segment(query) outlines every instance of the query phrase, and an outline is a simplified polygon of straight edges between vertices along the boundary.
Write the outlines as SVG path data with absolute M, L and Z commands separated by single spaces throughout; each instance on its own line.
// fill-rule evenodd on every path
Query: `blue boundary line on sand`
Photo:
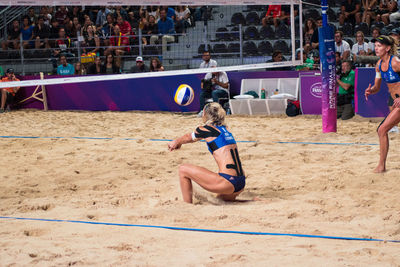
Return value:
M 55 137 L 47 136 L 42 137 L 38 136 L 0 136 L 0 138 L 17 139 L 73 139 L 96 140 L 111 140 L 115 139 L 120 140 L 140 140 L 137 138 L 124 138 L 102 137 L 69 137 L 53 136 Z M 375 146 L 380 144 L 372 143 L 343 143 L 321 142 L 313 142 L 291 141 L 275 141 L 272 143 L 285 144 L 294 144 L 317 145 L 333 145 L 352 146 L 350 145 L 359 146 Z M 150 141 L 163 142 L 168 141 L 172 141 L 172 139 L 160 139 L 152 138 L 146 140 Z M 243 141 L 239 140 L 235 142 L 242 143 L 255 143 L 259 141 L 243 140 Z
M 34 218 L 18 217 L 4 216 L 0 216 L 0 219 L 26 220 L 33 221 L 55 222 L 74 223 L 84 224 L 101 225 L 115 226 L 134 227 L 148 228 L 165 229 L 172 230 L 193 231 L 198 232 L 219 233 L 234 234 L 257 235 L 282 236 L 312 238 L 343 240 L 366 241 L 390 242 L 395 243 L 400 243 L 400 240 L 389 240 L 369 238 L 344 237 L 336 236 L 314 235 L 300 234 L 278 233 L 258 232 L 244 231 L 222 230 L 206 229 L 196 228 L 176 227 L 168 226 L 150 225 L 130 224 L 118 223 L 96 222 L 90 221 L 70 220 L 54 219 Z

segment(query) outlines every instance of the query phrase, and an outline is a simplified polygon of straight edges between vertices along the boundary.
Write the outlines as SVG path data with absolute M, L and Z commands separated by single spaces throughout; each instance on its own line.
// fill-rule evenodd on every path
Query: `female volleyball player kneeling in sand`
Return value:
M 219 103 L 209 103 L 204 108 L 202 118 L 205 125 L 199 127 L 192 133 L 188 133 L 173 141 L 169 142 L 168 147 L 170 151 L 180 148 L 182 144 L 190 143 L 205 139 L 209 150 L 212 154 L 219 168 L 219 173 L 215 173 L 205 168 L 189 164 L 184 164 L 179 167 L 179 175 L 182 194 L 184 202 L 192 203 L 192 180 L 208 191 L 218 194 L 218 197 L 227 201 L 233 201 L 243 190 L 245 186 L 245 179 L 238 153 L 236 142 L 231 133 L 227 130 L 224 122 L 226 113 Z
M 375 94 L 379 92 L 382 80 L 383 79 L 387 84 L 391 98 L 393 110 L 389 114 L 382 122 L 377 129 L 380 145 L 380 157 L 378 165 L 373 172 L 380 173 L 386 171 L 386 161 L 389 148 L 389 144 L 388 131 L 400 122 L 400 59 L 396 56 L 397 52 L 397 42 L 391 37 L 382 35 L 377 38 L 375 44 L 375 49 L 376 55 L 380 58 L 376 65 L 376 76 L 372 87 L 370 83 L 369 86 L 365 91 L 365 97 L 367 101 L 370 95 Z

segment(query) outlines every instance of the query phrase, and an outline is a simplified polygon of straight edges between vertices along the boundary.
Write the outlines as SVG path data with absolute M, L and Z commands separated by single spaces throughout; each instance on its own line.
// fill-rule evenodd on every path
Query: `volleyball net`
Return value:
M 272 1 L 253 1 L 246 3 L 235 1 L 194 1 L 192 6 L 187 6 L 188 12 L 184 22 L 177 19 L 175 15 L 173 32 L 166 34 L 152 34 L 142 24 L 143 20 L 147 23 L 151 14 L 158 18 L 161 6 L 142 6 L 155 4 L 151 2 L 123 1 L 106 3 L 95 1 L 81 1 L 78 5 L 88 5 L 81 12 L 88 18 L 74 37 L 68 37 L 68 44 L 60 49 L 57 43 L 61 38 L 48 38 L 38 45 L 33 41 L 26 42 L 20 37 L 18 49 L 9 49 L 0 51 L 0 63 L 4 70 L 12 67 L 17 75 L 44 74 L 56 74 L 56 67 L 60 65 L 59 56 L 64 54 L 69 64 L 81 63 L 87 74 L 97 55 L 104 64 L 108 53 L 114 53 L 114 57 L 118 59 L 118 67 L 121 74 L 72 77 L 25 81 L 9 83 L 0 83 L 0 88 L 19 86 L 29 86 L 100 81 L 204 73 L 211 72 L 206 69 L 199 69 L 202 60 L 202 54 L 206 51 L 210 52 L 212 59 L 217 61 L 218 67 L 213 71 L 238 71 L 261 70 L 295 66 L 303 64 L 302 53 L 296 58 L 296 50 L 302 47 L 302 11 L 301 2 L 297 0 L 274 0 Z M 131 23 L 131 32 L 123 33 L 126 41 L 121 41 L 121 35 L 115 35 L 115 31 L 105 35 L 104 25 L 95 25 L 92 5 L 111 4 L 110 9 L 116 9 L 116 3 L 127 11 L 123 21 Z M 28 13 L 29 8 L 26 4 L 31 4 L 35 10 L 41 10 L 40 5 L 65 5 L 72 10 L 74 2 L 54 1 L 12 2 L 0 0 L 0 4 L 5 5 L 11 4 L 10 8 L 23 6 Z M 137 57 L 141 57 L 148 68 L 152 59 L 157 58 L 165 68 L 165 72 L 132 73 Z M 89 42 L 87 30 L 91 20 L 99 42 Z M 174 6 L 186 4 L 178 1 L 168 1 L 158 3 Z M 278 61 L 272 60 L 272 55 L 278 51 L 282 52 L 282 59 Z M 26 13 L 21 13 L 17 19 L 21 24 Z M 280 5 L 279 9 L 270 10 L 271 5 Z M 116 45 L 122 53 L 112 52 Z M 3 40 L 7 40 L 6 31 L 3 30 Z M 13 48 L 17 44 L 8 44 Z M 285 15 L 279 17 L 277 12 Z M 10 17 L 9 22 L 16 19 Z M 182 11 L 177 6 L 175 10 Z M 118 24 L 115 18 L 114 25 Z

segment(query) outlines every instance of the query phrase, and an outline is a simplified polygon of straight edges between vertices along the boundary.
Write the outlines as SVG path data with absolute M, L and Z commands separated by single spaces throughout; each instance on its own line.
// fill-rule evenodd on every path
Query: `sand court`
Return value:
M 387 164 L 387 172 L 383 174 L 371 173 L 378 161 L 379 153 L 378 139 L 375 130 L 381 120 L 356 117 L 348 121 L 338 121 L 338 133 L 321 134 L 321 120 L 320 116 L 275 117 L 253 116 L 229 116 L 226 123 L 238 142 L 238 149 L 247 178 L 245 190 L 233 204 L 216 200 L 213 195 L 197 187 L 194 206 L 184 203 L 179 189 L 178 166 L 183 163 L 191 163 L 217 171 L 215 162 L 202 142 L 182 146 L 180 150 L 168 152 L 167 141 L 194 130 L 201 122 L 195 115 L 137 112 L 84 112 L 21 110 L 1 115 L 0 145 L 3 155 L 0 177 L 0 216 L 67 220 L 239 231 L 400 240 L 400 203 L 398 199 L 400 188 L 400 134 L 390 134 L 390 148 Z M 354 265 L 400 266 L 400 243 L 367 241 L 353 241 L 287 236 L 261 236 L 226 233 L 213 233 L 111 225 L 99 225 L 67 222 L 0 219 L 0 257 L 2 266 L 27 265 L 49 266 L 62 265 L 91 266 L 243 266 L 322 265 L 327 266 Z

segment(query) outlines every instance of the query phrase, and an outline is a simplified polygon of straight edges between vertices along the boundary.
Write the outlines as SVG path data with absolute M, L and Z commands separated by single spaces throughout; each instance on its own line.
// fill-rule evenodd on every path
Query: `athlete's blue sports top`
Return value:
M 385 72 L 383 72 L 381 68 L 382 60 L 379 65 L 379 69 L 381 73 L 381 76 L 385 82 L 386 81 L 388 83 L 395 83 L 400 81 L 400 75 L 396 72 L 393 70 L 391 62 L 392 62 L 393 55 L 391 55 L 388 66 L 388 70 Z

